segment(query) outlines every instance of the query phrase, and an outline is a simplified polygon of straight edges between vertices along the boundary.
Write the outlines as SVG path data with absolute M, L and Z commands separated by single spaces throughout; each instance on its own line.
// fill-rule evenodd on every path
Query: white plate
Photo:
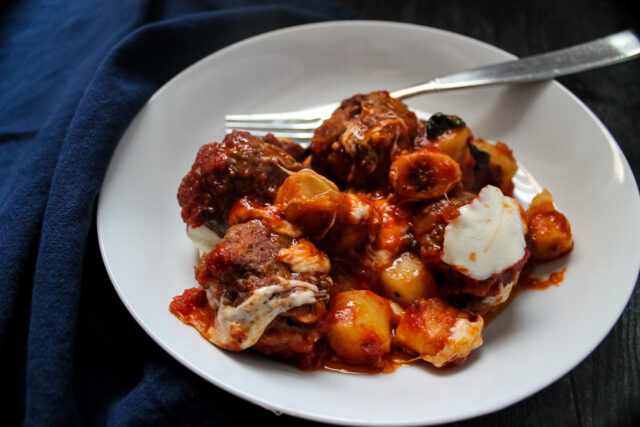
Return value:
M 485 344 L 460 368 L 440 371 L 420 366 L 404 367 L 389 375 L 349 375 L 320 371 L 307 373 L 259 355 L 225 353 L 207 342 L 191 327 L 180 323 L 167 309 L 172 297 L 195 285 L 193 276 L 194 250 L 186 235 L 175 196 L 180 180 L 189 169 L 201 144 L 222 139 L 224 113 L 283 111 L 338 100 L 357 93 L 386 88 L 392 90 L 442 74 L 513 58 L 497 48 L 453 33 L 407 24 L 362 21 L 313 24 L 268 33 L 230 46 L 190 66 L 157 92 L 132 122 L 119 143 L 102 188 L 98 210 L 98 231 L 103 257 L 115 289 L 133 316 L 150 336 L 185 366 L 223 389 L 262 406 L 309 419 L 345 424 L 408 425 L 439 423 L 463 419 L 495 411 L 535 393 L 571 370 L 599 344 L 619 317 L 633 289 L 640 262 L 640 197 L 629 166 L 609 132 L 579 100 L 557 83 L 487 88 L 423 96 L 407 102 L 414 108 L 458 114 L 465 119 L 476 136 L 507 142 L 535 180 L 522 173 L 518 179 L 518 196 L 526 199 L 541 186 L 548 187 L 573 226 L 576 244 L 573 254 L 555 265 L 568 266 L 564 283 L 543 292 L 524 292 L 485 330 Z

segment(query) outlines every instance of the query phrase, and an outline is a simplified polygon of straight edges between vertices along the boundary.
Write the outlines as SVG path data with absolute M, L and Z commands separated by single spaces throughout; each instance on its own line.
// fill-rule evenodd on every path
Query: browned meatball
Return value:
M 314 326 L 291 321 L 287 318 L 282 316 L 275 319 L 252 348 L 264 354 L 277 354 L 286 357 L 295 357 L 300 361 L 305 359 L 300 359 L 300 355 L 313 355 L 316 349 L 315 344 L 322 336 Z
M 364 95 L 356 95 L 343 101 L 338 109 L 315 131 L 311 145 L 312 158 L 311 162 L 313 169 L 325 175 L 341 187 L 376 188 L 387 184 L 390 165 L 397 155 L 412 151 L 415 138 L 421 125 L 414 113 L 410 111 L 404 103 L 391 97 L 387 91 L 379 91 Z
M 201 259 L 197 269 L 197 279 L 202 285 L 212 280 L 221 283 L 225 288 L 238 293 L 250 291 L 258 287 L 268 285 L 274 275 L 289 274 L 286 266 L 276 261 L 275 257 L 279 250 L 290 245 L 292 240 L 291 238 L 272 233 L 259 220 L 254 220 L 230 227 L 224 237 L 215 248 Z
M 195 228 L 205 224 L 222 236 L 227 228 L 227 213 L 234 202 L 243 197 L 263 203 L 271 203 L 274 199 L 278 188 L 287 176 L 286 170 L 297 171 L 302 167 L 293 157 L 278 146 L 245 132 L 233 131 L 220 143 L 207 144 L 201 147 L 191 170 L 183 179 L 178 191 L 178 200 L 182 210 L 182 218 L 190 226 Z
M 495 296 L 503 292 L 505 286 L 510 285 L 518 278 L 519 274 L 528 258 L 529 252 L 525 250 L 525 256 L 512 266 L 499 273 L 493 275 L 487 279 L 477 280 L 461 274 L 443 261 L 443 247 L 445 235 L 445 228 L 447 224 L 458 216 L 460 208 L 474 199 L 475 194 L 461 191 L 446 199 L 442 199 L 423 207 L 413 219 L 412 231 L 417 241 L 420 245 L 420 256 L 427 267 L 438 272 L 442 278 L 439 282 L 439 296 L 448 296 L 464 294 L 469 297 L 488 297 Z
M 228 291 L 239 293 L 248 292 L 264 286 L 268 286 L 278 282 L 279 278 L 305 281 L 317 286 L 321 290 L 325 290 L 331 285 L 331 281 L 323 272 L 328 272 L 330 266 L 328 258 L 309 241 L 305 239 L 296 239 L 275 233 L 258 220 L 252 220 L 245 223 L 231 226 L 224 237 L 213 250 L 201 259 L 197 269 L 197 279 L 203 285 L 213 281 L 222 286 Z M 296 268 L 295 261 L 305 262 L 309 264 L 306 269 Z M 310 264 L 314 261 L 321 265 L 314 269 Z M 298 259 L 290 256 L 299 250 Z
M 442 250 L 444 239 L 444 232 L 448 220 L 455 218 L 458 214 L 460 207 L 474 200 L 475 194 L 467 192 L 459 192 L 449 197 L 426 205 L 420 209 L 413 219 L 412 224 L 412 231 L 416 240 L 420 245 L 420 253 L 423 260 L 427 267 L 433 269 L 437 268 L 442 262 Z
M 263 137 L 263 140 L 268 143 L 277 146 L 300 162 L 304 160 L 306 154 L 306 150 L 301 146 L 294 142 L 290 138 L 278 137 L 274 136 L 273 134 L 269 133 Z
M 201 326 L 182 315 L 183 321 L 193 324 L 213 343 L 228 350 L 239 351 L 260 343 L 255 349 L 267 353 L 278 353 L 286 355 L 311 351 L 314 343 L 320 336 L 310 327 L 326 312 L 325 303 L 333 283 L 329 273 L 331 267 L 329 258 L 306 239 L 296 239 L 276 233 L 256 219 L 230 227 L 225 236 L 211 252 L 202 257 L 196 271 L 198 281 L 207 290 L 208 306 L 204 308 L 214 312 L 208 317 L 216 320 Z

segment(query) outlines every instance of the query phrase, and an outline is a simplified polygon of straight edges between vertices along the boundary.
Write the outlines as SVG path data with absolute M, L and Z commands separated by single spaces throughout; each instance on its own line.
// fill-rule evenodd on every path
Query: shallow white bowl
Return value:
M 540 187 L 549 187 L 559 207 L 571 221 L 576 243 L 574 253 L 553 265 L 568 268 L 563 284 L 545 291 L 522 292 L 485 331 L 485 344 L 460 368 L 439 370 L 418 366 L 403 367 L 390 375 L 348 375 L 322 371 L 305 372 L 256 354 L 231 354 L 212 346 L 192 328 L 179 322 L 167 309 L 172 297 L 195 285 L 193 276 L 194 250 L 185 233 L 176 198 L 177 187 L 202 144 L 223 138 L 223 114 L 283 111 L 334 101 L 373 90 L 401 88 L 442 74 L 514 58 L 497 48 L 456 34 L 425 27 L 395 23 L 356 21 L 304 25 L 260 35 L 218 51 L 185 70 L 160 89 L 139 113 L 120 140 L 103 185 L 98 208 L 98 234 L 104 261 L 117 293 L 137 321 L 152 338 L 185 366 L 223 389 L 262 406 L 309 419 L 343 424 L 412 425 L 455 421 L 495 411 L 537 392 L 571 370 L 599 344 L 620 316 L 633 289 L 640 262 L 640 197 L 629 166 L 609 132 L 580 101 L 555 81 L 522 86 L 495 87 L 422 96 L 407 102 L 412 107 L 461 115 L 477 137 L 508 142 L 523 168 L 517 179 L 517 195 L 525 204 Z

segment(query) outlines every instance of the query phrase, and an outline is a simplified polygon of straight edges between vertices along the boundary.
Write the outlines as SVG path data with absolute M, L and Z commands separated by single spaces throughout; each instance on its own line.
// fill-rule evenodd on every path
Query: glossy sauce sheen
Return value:
M 342 360 L 333 353 L 328 350 L 325 356 L 319 360 L 319 363 L 313 369 L 325 370 L 349 374 L 390 374 L 394 372 L 399 368 L 403 366 L 416 365 L 422 363 L 419 357 L 412 356 L 399 349 L 393 349 L 389 355 L 383 360 L 383 366 L 378 368 L 365 365 L 350 364 Z
M 530 289 L 543 290 L 547 289 L 552 286 L 558 286 L 564 280 L 564 276 L 566 272 L 566 268 L 559 271 L 553 272 L 546 278 L 541 278 L 529 276 L 522 277 L 519 283 L 520 286 Z
M 517 284 L 514 288 L 509 299 L 504 303 L 499 305 L 483 315 L 485 321 L 485 325 L 489 324 L 503 312 L 509 308 L 511 304 L 518 296 L 522 292 L 526 290 L 545 290 L 552 286 L 559 286 L 564 279 L 566 268 L 561 269 L 560 271 L 552 272 L 547 278 L 537 277 L 533 276 L 534 265 L 528 265 L 523 271 Z
M 389 374 L 395 372 L 400 366 L 417 365 L 421 364 L 420 357 L 412 356 L 397 348 L 394 348 L 388 357 L 384 361 L 384 366 L 381 368 L 376 368 L 346 363 L 328 350 L 326 350 L 319 362 L 314 368 L 352 374 Z M 504 303 L 499 305 L 483 315 L 485 327 L 498 317 L 501 313 L 508 309 L 513 301 L 517 298 L 520 293 L 525 290 L 545 290 L 552 286 L 559 286 L 564 279 L 566 268 L 551 273 L 547 278 L 533 277 L 531 274 L 534 268 L 530 266 L 526 268 L 513 290 L 509 299 Z

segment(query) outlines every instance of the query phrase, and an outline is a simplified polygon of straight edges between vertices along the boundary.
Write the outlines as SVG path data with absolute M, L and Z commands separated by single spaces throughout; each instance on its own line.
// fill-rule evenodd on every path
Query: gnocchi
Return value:
M 402 306 L 407 306 L 418 299 L 435 297 L 438 293 L 437 285 L 432 273 L 427 269 L 421 259 L 417 256 L 410 252 L 405 252 L 395 259 L 393 263 L 382 272 L 380 276 L 380 281 L 383 293 L 387 298 L 398 303 Z
M 532 243 L 532 259 L 539 261 L 544 261 L 556 258 L 566 254 L 572 250 L 573 246 L 573 239 L 569 222 L 563 214 L 556 210 L 551 194 L 545 188 L 542 192 L 535 196 L 526 212 L 527 222 Z
M 391 328 L 392 311 L 388 300 L 368 290 L 353 290 L 335 294 L 332 298 L 327 317 L 328 328 L 326 336 L 329 346 L 346 361 L 359 364 L 374 365 L 380 365 L 384 356 L 390 352 L 392 339 Z

